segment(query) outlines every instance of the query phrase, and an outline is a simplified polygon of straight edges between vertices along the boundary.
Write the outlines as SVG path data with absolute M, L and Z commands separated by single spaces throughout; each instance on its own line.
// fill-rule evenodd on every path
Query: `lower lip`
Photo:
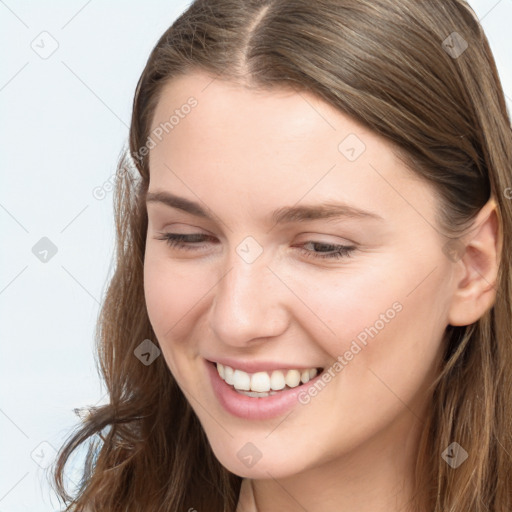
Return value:
M 250 397 L 239 393 L 231 386 L 226 383 L 219 375 L 215 364 L 205 360 L 205 361 L 215 395 L 220 403 L 226 411 L 235 416 L 240 418 L 252 420 L 263 420 L 280 416 L 295 406 L 300 405 L 298 397 L 317 381 L 321 374 L 318 375 L 307 383 L 284 391 L 279 391 L 274 395 L 266 397 Z

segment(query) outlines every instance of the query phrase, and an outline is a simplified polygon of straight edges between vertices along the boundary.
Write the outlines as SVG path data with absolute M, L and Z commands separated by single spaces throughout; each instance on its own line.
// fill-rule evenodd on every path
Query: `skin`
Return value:
M 491 285 L 496 274 L 497 226 L 494 202 L 490 201 L 481 211 L 465 244 L 472 246 L 470 254 L 454 262 L 443 253 L 444 239 L 435 221 L 436 192 L 395 157 L 392 145 L 313 95 L 286 89 L 256 91 L 197 72 L 176 79 L 165 87 L 153 118 L 153 130 L 193 95 L 199 104 L 150 150 L 150 192 L 166 191 L 201 204 L 213 217 L 208 220 L 159 203 L 149 202 L 144 281 L 147 310 L 166 362 L 200 420 L 217 459 L 230 471 L 246 478 L 243 488 L 250 500 L 239 505 L 239 511 L 302 510 L 321 512 L 348 510 L 363 512 L 408 510 L 419 435 L 424 424 L 429 396 L 427 392 L 444 348 L 443 333 L 448 324 L 466 325 L 477 320 L 492 304 L 495 292 Z M 270 420 L 250 421 L 229 415 L 216 400 L 202 358 L 229 357 L 247 360 L 283 361 L 289 368 L 296 365 L 328 368 L 362 331 L 371 326 L 397 302 L 403 307 L 307 405 L 298 404 L 290 413 Z M 382 219 L 353 218 L 317 219 L 274 226 L 269 214 L 283 206 L 318 204 L 327 201 L 343 202 L 378 214 Z M 164 232 L 207 235 L 193 250 L 169 247 L 161 237 Z M 367 147 L 355 161 L 349 161 L 337 147 L 350 134 L 355 134 Z M 248 235 L 255 239 L 264 252 L 249 265 L 235 250 Z M 337 259 L 319 258 L 326 249 L 307 242 L 357 246 L 350 255 Z M 252 468 L 245 467 L 236 454 L 249 441 L 263 454 Z

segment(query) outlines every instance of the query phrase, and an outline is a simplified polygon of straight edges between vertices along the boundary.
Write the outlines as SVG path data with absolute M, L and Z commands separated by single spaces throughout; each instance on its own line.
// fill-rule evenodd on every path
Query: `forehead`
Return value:
M 319 143 L 323 140 L 325 146 L 338 153 L 338 143 L 347 135 L 357 135 L 370 151 L 376 148 L 381 158 L 384 152 L 391 158 L 393 147 L 391 143 L 333 107 L 312 93 L 279 86 L 266 90 L 251 88 L 231 82 L 211 77 L 204 73 L 196 72 L 175 78 L 162 89 L 152 121 L 151 132 L 161 131 L 161 137 L 168 139 L 170 134 L 175 141 L 185 142 L 194 136 L 194 143 L 199 137 L 205 146 L 211 141 L 224 140 L 223 150 L 229 150 L 235 147 L 244 147 L 249 155 L 270 148 L 275 149 L 280 146 L 298 151 L 299 147 L 307 151 L 313 144 L 316 150 Z
M 187 196 L 211 197 L 219 204 L 226 202 L 257 211 L 258 204 L 272 204 L 276 207 L 307 200 L 343 200 L 368 209 L 380 207 L 383 217 L 388 210 L 406 206 L 409 201 L 430 200 L 426 184 L 404 166 L 393 153 L 393 144 L 309 92 L 280 88 L 265 91 L 250 89 L 200 73 L 178 77 L 163 88 L 152 122 L 151 138 L 155 141 L 149 155 L 151 189 L 182 191 Z M 401 189 L 409 199 L 405 203 Z

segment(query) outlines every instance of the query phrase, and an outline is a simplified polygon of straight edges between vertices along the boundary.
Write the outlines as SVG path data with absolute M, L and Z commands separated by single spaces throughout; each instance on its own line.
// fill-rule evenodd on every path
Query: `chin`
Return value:
M 280 451 L 271 446 L 260 450 L 255 443 L 233 439 L 229 442 L 222 442 L 210 444 L 217 460 L 229 471 L 234 474 L 244 478 L 256 479 L 285 478 L 290 477 L 307 469 L 309 465 L 304 459 L 305 454 L 301 454 L 285 443 L 276 438 L 280 446 L 285 445 L 284 450 Z M 290 451 L 295 455 L 290 458 Z

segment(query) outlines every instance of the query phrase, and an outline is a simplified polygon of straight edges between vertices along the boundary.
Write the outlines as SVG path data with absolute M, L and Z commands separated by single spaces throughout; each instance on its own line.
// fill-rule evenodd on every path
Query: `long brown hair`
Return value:
M 462 0 L 196 0 L 161 37 L 150 56 L 136 88 L 130 132 L 130 150 L 120 159 L 115 189 L 116 265 L 98 320 L 96 334 L 99 364 L 110 398 L 109 404 L 93 409 L 60 450 L 53 481 L 68 510 L 163 512 L 194 509 L 212 512 L 234 512 L 242 479 L 228 472 L 215 458 L 198 420 L 161 357 L 146 367 L 133 354 L 145 338 L 158 344 L 146 312 L 143 288 L 143 267 L 147 221 L 144 197 L 150 179 L 146 147 L 154 111 L 164 84 L 194 69 L 253 88 L 291 87 L 299 91 L 309 91 L 391 141 L 406 164 L 436 188 L 439 206 L 438 224 L 450 242 L 463 233 L 490 196 L 496 199 L 502 239 L 502 251 L 493 308 L 472 325 L 446 329 L 446 352 L 437 379 L 432 384 L 432 400 L 417 459 L 416 481 L 429 512 L 503 512 L 512 510 L 512 409 L 511 256 L 512 208 L 506 193 L 512 185 L 512 130 L 500 81 L 488 41 L 472 9 Z M 73 497 L 67 494 L 64 484 L 66 464 L 77 447 L 89 446 L 82 479 Z M 468 452 L 468 460 L 454 471 L 440 455 L 454 440 Z

